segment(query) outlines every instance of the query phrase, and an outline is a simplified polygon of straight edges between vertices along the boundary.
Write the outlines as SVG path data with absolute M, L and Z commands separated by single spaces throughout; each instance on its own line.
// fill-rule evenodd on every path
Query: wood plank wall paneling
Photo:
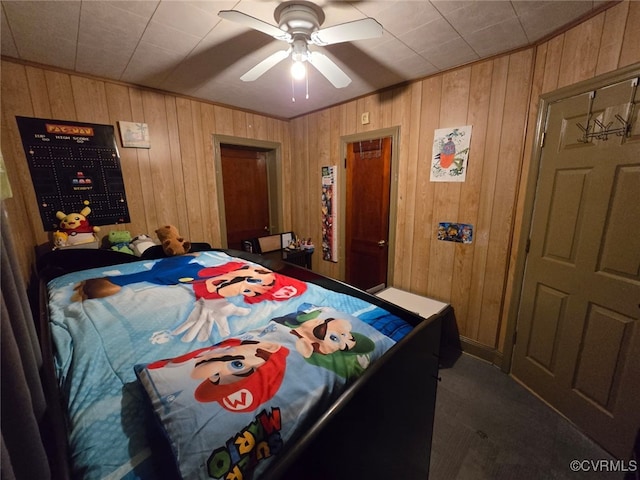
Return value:
M 14 195 L 3 203 L 16 228 L 13 233 L 26 278 L 33 260 L 33 246 L 48 241 L 36 212 L 35 196 L 15 120 L 16 115 L 114 124 L 119 120 L 148 122 L 152 141 L 152 149 L 120 149 L 132 220 L 130 224 L 102 228 L 105 235 L 112 227 L 150 235 L 162 223 L 174 223 L 186 238 L 221 245 L 216 189 L 212 135 L 217 134 L 279 142 L 282 146 L 283 227 L 313 238 L 318 248 L 313 260 L 314 270 L 338 278 L 341 265 L 321 260 L 320 170 L 323 165 L 341 164 L 341 136 L 399 127 L 396 222 L 394 226 L 395 242 L 392 285 L 452 303 L 461 335 L 477 344 L 502 352 L 516 259 L 521 254 L 513 240 L 519 236 L 526 182 L 533 150 L 539 95 L 640 61 L 640 3 L 624 1 L 536 47 L 482 61 L 294 119 L 289 122 L 178 96 L 2 60 L 2 141 L 4 158 Z M 428 181 L 434 129 L 473 124 L 472 142 L 466 182 L 459 184 L 436 184 Z M 435 240 L 437 222 L 454 221 L 475 225 L 473 245 L 452 244 Z M 362 126 L 360 119 L 363 112 L 370 112 L 370 123 Z
M 626 23 L 624 23 L 624 30 L 623 43 L 620 50 L 619 60 L 617 68 L 634 64 L 640 61 L 640 52 L 638 46 L 640 43 L 640 5 L 636 2 L 626 2 L 622 7 L 616 7 L 621 9 L 628 5 L 628 14 Z M 610 70 L 615 70 L 615 64 Z M 622 21 L 618 24 L 622 26 Z M 607 35 L 611 34 L 607 30 Z M 608 11 L 604 13 L 609 13 L 609 9 Z
M 407 212 L 411 211 L 413 199 L 408 192 L 409 179 L 407 177 L 412 161 L 417 161 L 409 156 L 411 141 L 418 141 L 418 138 L 410 136 L 410 108 L 414 100 L 411 95 L 412 91 L 405 86 L 399 89 L 395 89 L 392 101 L 385 106 L 391 110 L 389 116 L 391 123 L 388 127 L 400 126 L 400 139 L 398 149 L 400 167 L 397 176 L 397 188 L 398 192 L 397 205 L 396 246 L 394 262 L 394 278 L 395 286 L 407 290 L 411 290 L 411 263 L 413 252 L 413 226 L 407 222 Z M 390 229 L 395 228 L 391 224 Z
M 495 58 L 431 77 L 419 82 L 355 100 L 333 108 L 332 127 L 344 135 L 399 126 L 400 132 L 397 210 L 395 229 L 394 276 L 391 282 L 394 286 L 450 302 L 454 305 L 459 330 L 463 336 L 479 344 L 502 351 L 515 260 L 520 253 L 514 244 L 522 213 L 522 204 L 534 138 L 539 95 L 640 60 L 637 19 L 640 2 L 624 2 L 534 48 Z M 467 124 L 473 125 L 472 143 L 466 183 L 460 185 L 435 185 L 427 180 L 434 129 Z M 456 221 L 473 224 L 475 238 L 472 246 L 448 244 L 435 240 L 435 227 L 439 221 Z M 329 275 L 337 273 L 336 266 L 317 259 L 316 269 Z M 292 132 L 302 133 L 309 118 L 305 116 L 292 120 Z M 316 151 L 300 152 L 296 143 L 296 157 L 309 159 Z M 360 115 L 370 111 L 370 125 L 360 125 Z M 338 155 L 339 146 L 333 145 L 327 163 Z M 296 198 L 305 193 L 297 189 Z
M 436 184 L 429 181 L 430 177 L 433 135 L 431 136 L 418 143 L 416 178 L 418 183 L 414 209 L 413 249 L 415 260 L 412 265 L 412 274 L 415 279 L 412 287 L 417 291 L 426 291 L 428 287 L 431 243 L 435 241 L 429 230 L 433 224 L 434 211 L 430 208 L 424 208 L 434 204 Z M 442 95 L 442 76 L 428 79 L 422 82 L 420 124 L 424 132 L 432 132 L 439 127 L 440 107 L 440 99 Z
M 461 223 L 477 225 L 480 212 L 480 203 L 484 165 L 486 153 L 483 147 L 487 134 L 490 103 L 490 96 L 485 93 L 491 90 L 493 71 L 493 63 L 486 62 L 472 66 L 471 73 L 467 124 L 473 125 L 473 132 L 471 140 L 470 151 L 474 152 L 473 161 L 468 164 L 466 180 L 461 189 L 459 218 Z M 466 326 L 469 318 L 470 300 L 469 293 L 472 287 L 472 280 L 480 277 L 473 275 L 475 264 L 480 258 L 482 252 L 476 252 L 476 249 L 469 249 L 462 245 L 456 245 L 453 285 L 451 296 L 451 303 L 455 304 L 460 330 L 467 331 Z
M 281 143 L 288 142 L 289 122 L 155 91 L 18 63 L 2 59 L 2 150 L 14 197 L 3 202 L 7 213 L 16 225 L 14 236 L 26 280 L 35 258 L 34 246 L 49 242 L 49 235 L 43 230 L 37 209 L 36 198 L 14 116 L 48 118 L 114 125 L 132 222 L 122 225 L 102 226 L 99 234 L 102 238 L 112 230 L 129 230 L 133 236 L 145 233 L 155 238 L 155 229 L 167 223 L 174 224 L 187 239 L 209 243 L 215 246 L 221 245 L 214 165 L 213 134 L 221 134 Z M 121 148 L 117 124 L 118 120 L 146 122 L 149 126 L 152 145 L 151 149 Z M 289 166 L 289 147 L 284 145 L 282 162 Z M 290 210 L 285 216 L 285 228 L 292 228 Z M 290 170 L 283 168 L 284 176 L 288 177 Z M 291 185 L 290 180 L 284 180 L 284 185 Z
M 500 148 L 499 148 L 493 208 L 491 214 L 491 230 L 486 270 L 494 275 L 485 277 L 484 299 L 478 334 L 474 339 L 485 345 L 495 344 L 500 323 L 504 289 L 504 285 L 512 239 L 513 218 L 519 177 L 523 150 L 523 137 L 525 130 L 527 117 L 526 113 L 529 100 L 529 91 L 520 87 L 530 84 L 533 64 L 533 51 L 526 51 L 510 56 L 501 131 Z
M 621 56 L 621 48 L 625 31 L 624 27 L 627 19 L 628 11 L 628 4 L 624 4 L 624 8 L 614 9 L 605 12 L 603 30 L 612 33 L 603 38 L 599 49 L 596 70 L 596 75 L 608 72 L 617 68 L 619 60 Z M 639 38 L 636 44 L 640 44 Z M 622 61 L 620 66 L 625 65 Z

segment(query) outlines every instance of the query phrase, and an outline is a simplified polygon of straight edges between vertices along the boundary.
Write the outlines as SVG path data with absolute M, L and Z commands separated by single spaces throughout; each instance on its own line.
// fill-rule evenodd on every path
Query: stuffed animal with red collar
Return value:
M 96 240 L 95 233 L 99 231 L 99 227 L 91 225 L 87 217 L 92 212 L 88 205 L 89 201 L 84 202 L 85 207 L 78 213 L 74 212 L 66 214 L 60 210 L 56 214 L 56 218 L 60 220 L 59 229 L 62 232 L 67 234 L 67 245 L 78 245 L 92 242 Z

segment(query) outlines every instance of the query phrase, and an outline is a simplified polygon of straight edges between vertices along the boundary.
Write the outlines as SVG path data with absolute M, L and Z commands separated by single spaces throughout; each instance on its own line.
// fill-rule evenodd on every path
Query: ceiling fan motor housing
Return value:
M 284 2 L 277 7 L 274 13 L 274 17 L 280 29 L 289 33 L 295 38 L 297 36 L 304 36 L 308 38 L 311 34 L 319 29 L 325 19 L 324 13 L 320 7 L 310 2 L 300 1 L 293 1 L 289 2 Z

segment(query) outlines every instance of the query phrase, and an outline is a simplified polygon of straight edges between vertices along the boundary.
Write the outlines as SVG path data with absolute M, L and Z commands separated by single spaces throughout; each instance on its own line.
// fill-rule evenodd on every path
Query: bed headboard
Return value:
M 161 245 L 156 245 L 147 249 L 141 257 L 108 249 L 80 249 L 49 250 L 38 257 L 36 264 L 36 269 L 39 277 L 48 280 L 64 274 L 76 271 L 138 261 L 166 258 Z M 195 252 L 211 250 L 210 244 L 203 242 L 194 242 L 189 252 Z

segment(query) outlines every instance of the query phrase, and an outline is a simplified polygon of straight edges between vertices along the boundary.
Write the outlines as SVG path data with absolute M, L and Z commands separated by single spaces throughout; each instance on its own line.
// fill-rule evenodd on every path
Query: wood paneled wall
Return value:
M 121 120 L 148 123 L 151 140 L 151 149 L 122 148 L 118 139 L 121 163 L 131 220 L 128 224 L 101 227 L 100 238 L 113 229 L 129 230 L 133 236 L 145 233 L 155 238 L 155 229 L 168 223 L 175 225 L 185 238 L 219 247 L 221 242 L 214 162 L 214 134 L 281 143 L 283 170 L 288 176 L 289 156 L 289 126 L 288 122 L 168 94 L 135 87 L 12 62 L 2 61 L 2 150 L 14 197 L 3 202 L 15 228 L 14 235 L 26 276 L 34 259 L 34 246 L 48 242 L 48 235 L 42 228 L 34 191 L 16 123 L 15 116 L 46 118 L 115 125 Z M 289 214 L 285 209 L 284 226 L 291 229 Z
M 299 163 L 293 170 L 294 184 L 306 182 L 304 189 L 298 189 L 292 215 L 296 231 L 308 231 L 313 238 L 320 238 L 320 228 L 312 212 L 319 211 L 320 188 L 319 178 L 322 165 L 340 164 L 340 136 L 400 126 L 398 183 L 397 222 L 390 227 L 395 229 L 394 275 L 390 282 L 394 286 L 454 304 L 460 333 L 484 345 L 496 346 L 513 228 L 513 220 L 522 155 L 534 61 L 534 49 L 519 52 L 451 71 L 380 94 L 364 98 L 292 120 L 292 148 Z M 434 129 L 473 124 L 467 176 L 464 183 L 429 182 Z M 474 241 L 471 246 L 435 240 L 438 223 L 444 221 L 474 224 Z M 334 276 L 339 275 L 339 264 L 320 261 L 317 269 Z M 360 123 L 361 113 L 369 111 L 371 123 L 363 127 Z
M 286 122 L 169 94 L 2 61 L 2 149 L 14 196 L 4 203 L 15 228 L 14 234 L 26 275 L 33 260 L 33 246 L 48 240 L 41 227 L 31 182 L 14 117 L 19 115 L 113 124 L 120 120 L 148 122 L 152 138 L 152 150 L 120 149 L 132 223 L 117 227 L 136 233 L 152 233 L 157 226 L 170 221 L 191 239 L 221 245 L 214 177 L 212 133 L 277 142 L 283 144 L 284 225 L 302 235 L 320 240 L 321 166 L 340 163 L 341 136 L 394 127 L 400 127 L 397 214 L 392 285 L 451 303 L 455 309 L 459 331 L 468 342 L 498 353 L 502 351 L 514 272 L 513 267 L 519 252 L 513 240 L 520 234 L 524 192 L 534 142 L 539 95 L 640 61 L 640 2 L 623 2 L 538 46 L 463 67 Z M 474 125 L 467 175 L 465 183 L 433 183 L 428 180 L 434 129 L 469 124 Z M 474 224 L 474 244 L 463 245 L 435 240 L 436 224 L 442 220 Z M 322 260 L 315 254 L 314 270 L 339 278 L 340 265 Z M 360 116 L 370 111 L 370 125 L 360 125 Z
M 296 202 L 291 211 L 296 230 L 320 239 L 319 210 L 321 165 L 340 164 L 340 136 L 399 126 L 400 130 L 397 218 L 395 228 L 394 275 L 390 282 L 394 286 L 451 303 L 455 309 L 458 329 L 467 342 L 495 352 L 498 358 L 503 349 L 516 257 L 522 254 L 514 242 L 520 233 L 524 193 L 535 136 L 538 103 L 540 95 L 640 61 L 640 2 L 622 2 L 539 46 L 453 70 L 401 87 L 295 119 L 291 122 L 292 146 L 296 161 L 292 174 Z M 434 129 L 473 124 L 471 146 L 466 183 L 430 183 L 429 168 Z M 463 245 L 435 240 L 436 225 L 443 221 L 469 223 L 475 226 L 473 245 Z M 334 276 L 339 276 L 339 265 L 315 259 L 319 271 Z M 370 112 L 370 124 L 362 126 L 359 119 L 364 112 Z

